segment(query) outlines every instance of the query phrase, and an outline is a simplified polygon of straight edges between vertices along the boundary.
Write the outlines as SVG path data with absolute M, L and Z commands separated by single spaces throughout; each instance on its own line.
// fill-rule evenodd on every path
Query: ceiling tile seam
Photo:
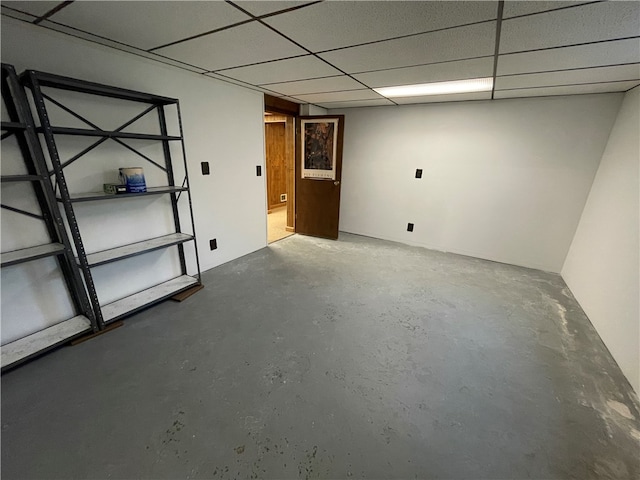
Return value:
M 207 73 L 214 73 L 236 69 L 266 64 L 272 63 L 280 61 L 293 59 L 313 56 L 312 54 L 300 54 L 302 55 L 297 55 L 269 60 L 240 65 L 239 66 L 227 67 L 214 70 L 208 70 Z
M 585 70 L 601 68 L 606 68 L 622 66 L 637 65 L 640 67 L 640 63 L 636 62 L 628 62 L 624 63 L 601 65 L 590 66 L 584 67 L 579 67 L 563 69 L 548 70 L 540 71 L 534 71 L 521 73 L 517 73 L 505 74 L 497 75 L 497 79 L 498 78 L 527 75 L 540 74 L 547 73 L 564 72 L 580 70 Z
M 144 59 L 152 60 L 165 65 L 177 68 L 199 75 L 204 75 L 208 73 L 213 73 L 203 68 L 170 58 L 156 53 L 148 52 L 142 49 L 117 41 L 51 20 L 47 21 L 57 26 L 76 31 L 81 33 L 75 34 L 68 31 L 62 31 L 40 23 L 36 26 L 43 28 L 62 34 L 76 38 L 137 56 Z M 229 84 L 249 88 L 255 91 L 263 93 L 263 90 L 267 90 L 277 95 L 284 95 L 280 93 L 222 75 L 226 78 L 217 78 L 217 79 Z M 33 25 L 33 21 L 12 17 L 2 12 L 2 15 Z M 24 13 L 23 12 L 3 5 L 3 8 L 20 13 Z M 100 42 L 96 39 L 112 42 L 113 44 Z M 88 35 L 97 39 L 87 38 L 80 34 Z M 26 13 L 25 14 L 36 19 L 36 16 Z M 116 45 L 120 45 L 127 48 L 121 48 Z M 239 82 L 244 85 L 240 85 L 234 82 Z M 141 53 L 149 54 L 143 56 Z M 216 79 L 210 76 L 208 78 Z
M 47 29 L 62 34 L 100 45 L 137 56 L 143 58 L 161 63 L 161 64 L 181 69 L 194 74 L 200 75 L 205 72 L 195 71 L 185 66 L 176 65 L 172 63 L 166 62 L 159 58 L 154 58 L 142 55 L 138 53 L 111 45 L 101 43 L 97 41 L 87 39 L 79 35 L 73 34 L 74 33 L 60 31 L 45 25 L 38 25 L 39 27 Z M 200 70 L 204 70 L 198 67 L 194 67 Z
M 73 30 L 89 36 L 95 38 L 107 41 L 137 51 L 156 57 L 155 56 L 193 68 L 200 70 L 203 74 L 208 70 L 205 68 L 174 59 L 170 57 L 153 52 L 147 52 L 146 50 L 106 37 L 99 35 L 74 27 L 51 20 L 47 20 L 47 21 L 60 27 Z M 127 50 L 121 49 L 109 44 L 102 43 L 96 40 L 75 35 L 48 27 L 40 23 L 38 26 L 47 28 L 51 30 L 66 34 L 105 46 L 111 47 L 123 51 L 129 51 Z M 134 52 L 129 52 L 145 58 L 152 58 L 152 57 L 139 54 Z M 167 64 L 167 62 L 161 62 Z
M 494 58 L 493 66 L 492 79 L 491 100 L 494 100 L 495 87 L 498 64 L 500 43 L 501 33 L 501 29 L 502 19 L 504 7 L 504 0 L 500 0 L 498 3 L 497 13 L 495 41 Z
M 241 26 L 246 24 L 255 22 L 255 19 L 248 19 L 236 23 L 224 26 L 219 28 L 194 35 L 158 46 L 145 50 L 148 52 L 152 52 L 159 49 L 171 46 L 182 43 L 199 38 L 212 34 L 231 29 L 235 27 Z
M 579 83 L 557 84 L 541 85 L 537 86 L 517 87 L 510 88 L 496 89 L 496 91 L 506 91 L 523 90 L 543 88 L 567 87 L 576 86 L 596 85 L 600 84 L 619 83 L 627 82 L 640 81 L 640 79 L 629 79 L 625 80 L 613 80 L 594 82 Z
M 333 52 L 353 48 L 381 43 L 423 35 L 440 32 L 444 31 L 487 23 L 491 23 L 496 21 L 496 18 L 474 22 L 432 30 L 398 36 L 356 44 L 325 50 L 320 50 L 314 53 L 320 54 Z
M 542 14 L 563 10 L 582 7 L 598 3 L 603 3 L 607 0 L 597 0 L 595 1 L 585 2 L 556 8 L 524 14 L 513 16 L 503 18 L 504 21 Z
M 281 36 L 295 45 L 311 54 L 319 60 L 321 61 L 351 78 L 351 79 L 364 86 L 369 90 L 374 91 L 371 87 L 353 77 L 346 72 L 332 64 L 328 61 L 320 57 L 302 45 L 292 39 L 286 35 L 275 28 L 269 25 L 262 20 L 254 16 L 260 24 L 271 30 Z M 235 3 L 229 0 L 225 0 L 226 2 L 240 10 L 250 15 L 251 14 Z M 395 104 L 392 99 L 391 101 Z
M 549 94 L 541 95 L 522 96 L 516 97 L 506 97 L 494 99 L 497 101 L 504 101 L 520 99 L 527 98 L 533 99 L 546 98 L 553 98 L 561 96 L 572 96 L 595 95 L 607 95 L 613 93 L 625 93 L 622 91 L 611 91 L 607 92 L 590 92 L 568 93 Z
M 287 13 L 304 8 L 320 3 L 322 3 L 326 0 L 317 0 L 301 5 L 299 5 L 280 10 L 273 12 L 257 16 L 256 18 L 262 19 L 283 14 L 283 13 Z
M 204 75 L 210 78 L 217 78 L 208 74 L 214 74 L 223 77 L 230 80 L 226 82 L 228 83 L 235 84 L 241 86 L 246 85 L 249 89 L 249 87 L 257 91 L 263 92 L 264 94 L 264 89 L 276 95 L 285 96 L 286 95 L 276 91 L 266 88 L 261 87 L 258 85 L 253 84 L 240 80 L 228 76 L 223 74 L 212 72 L 205 72 L 201 75 Z M 220 80 L 227 81 L 222 79 Z
M 356 72 L 352 72 L 351 75 L 356 75 L 389 71 L 426 66 L 437 65 L 449 63 L 459 62 L 486 58 L 488 59 L 494 57 L 494 53 L 490 55 L 486 55 L 470 57 L 459 59 L 448 60 L 433 62 L 409 65 L 405 66 L 385 68 L 372 70 L 362 71 Z
M 449 100 L 435 101 L 431 102 L 413 103 L 404 103 L 397 106 L 401 107 L 413 107 L 418 106 L 441 105 L 454 103 L 471 102 L 489 102 L 492 100 L 484 98 L 486 99 L 471 99 Z
M 60 3 L 48 11 L 43 15 L 37 18 L 33 23 L 33 24 L 37 25 L 46 19 L 47 19 L 66 7 L 72 3 L 73 3 L 73 0 L 68 0 Z
M 400 105 L 383 104 L 381 105 L 347 105 L 349 106 L 342 105 L 338 105 L 337 102 L 327 102 L 324 104 L 319 104 L 318 106 L 326 110 L 346 109 L 357 108 L 367 108 L 390 107 L 399 107 Z
M 282 81 L 265 83 L 257 84 L 260 86 L 268 85 L 281 84 L 294 83 L 304 81 L 316 80 L 320 79 L 339 78 L 345 76 L 343 75 L 327 75 L 329 76 L 324 76 L 307 78 L 300 80 L 294 80 Z
M 250 23 L 255 22 L 257 18 L 265 18 L 292 11 L 322 2 L 323 0 L 317 0 L 310 3 L 289 8 L 267 14 L 257 17 L 252 17 L 246 20 L 201 33 L 170 42 L 162 45 L 151 48 L 146 51 L 150 52 L 159 49 L 168 47 L 205 36 L 223 31 Z
M 149 60 L 155 61 L 161 64 L 177 68 L 199 75 L 206 73 L 203 68 L 190 65 L 183 62 L 176 61 L 167 57 L 163 57 L 156 54 L 150 54 L 154 56 L 143 55 L 134 51 L 128 50 L 127 49 L 83 37 L 79 34 L 74 34 L 67 31 L 61 31 L 46 25 L 39 24 L 38 27 L 43 28 L 62 34 L 76 38 L 127 53 Z M 3 14 L 1 15 L 31 24 L 33 23 L 30 21 L 19 19 Z M 53 24 L 67 28 L 74 28 L 70 27 L 48 20 Z M 123 44 L 123 46 L 146 53 L 145 51 Z M 174 63 L 182 63 L 186 66 L 177 65 Z M 163 59 L 170 60 L 173 64 Z M 111 41 L 110 39 L 105 38 L 103 39 Z M 199 71 L 194 71 L 195 68 Z M 88 32 L 80 31 L 84 33 Z
M 5 6 L 7 5 L 0 4 L 1 8 L 2 14 L 3 15 L 7 16 L 9 18 L 13 18 L 17 20 L 21 20 L 26 22 L 27 20 L 22 19 L 10 16 L 8 12 L 16 13 L 27 16 L 31 17 L 35 20 L 37 20 L 37 16 L 27 12 L 11 7 Z M 31 21 L 27 23 L 33 23 Z
M 568 44 L 550 47 L 539 48 L 535 49 L 525 50 L 510 52 L 500 53 L 501 56 L 512 55 L 542 51 L 558 49 L 589 45 L 612 42 L 636 39 L 640 38 L 640 35 L 636 36 L 622 37 L 618 38 L 601 40 L 571 44 Z
M 286 94 L 288 96 L 296 97 L 308 95 L 316 95 L 332 93 L 349 92 L 369 91 L 371 89 L 360 88 L 358 89 L 349 89 L 335 90 L 319 92 L 308 93 Z

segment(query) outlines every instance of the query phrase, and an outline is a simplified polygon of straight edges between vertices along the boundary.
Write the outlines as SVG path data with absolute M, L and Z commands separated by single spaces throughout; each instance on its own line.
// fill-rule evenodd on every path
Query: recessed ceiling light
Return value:
M 493 86 L 493 80 L 491 77 L 485 78 L 440 82 L 379 88 L 372 89 L 384 97 L 401 97 L 420 96 L 450 94 L 486 91 L 491 91 Z

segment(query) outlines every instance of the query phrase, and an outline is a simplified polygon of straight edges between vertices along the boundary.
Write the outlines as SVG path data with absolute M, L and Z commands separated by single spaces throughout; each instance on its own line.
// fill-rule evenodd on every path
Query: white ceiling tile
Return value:
M 327 109 L 355 108 L 360 107 L 383 106 L 393 106 L 394 104 L 390 101 L 386 99 L 376 99 L 372 100 L 351 101 L 341 102 L 324 102 L 317 105 Z
M 158 61 L 162 63 L 174 66 L 198 73 L 203 73 L 208 70 L 203 69 L 156 55 L 156 54 L 125 45 L 111 40 L 93 35 L 87 32 L 46 20 L 39 24 L 44 27 L 103 45 L 140 56 Z
M 474 78 L 480 78 L 492 76 L 493 68 L 493 57 L 477 59 L 466 60 L 403 68 L 379 71 L 352 75 L 357 79 L 361 81 L 370 87 L 379 87 L 425 83 Z
M 512 17 L 557 9 L 570 6 L 574 6 L 584 4 L 590 2 L 564 1 L 543 1 L 521 0 L 516 1 L 506 1 L 504 5 L 503 15 L 503 19 Z
M 256 16 L 260 16 L 307 4 L 312 3 L 308 1 L 296 1 L 292 0 L 280 1 L 243 1 L 235 1 L 239 6 L 252 14 Z
M 500 77 L 496 78 L 496 90 L 515 88 L 520 88 L 561 85 L 580 84 L 602 82 L 609 82 L 627 80 L 640 80 L 640 64 L 629 65 L 561 71 Z
M 501 31 L 500 52 L 504 53 L 554 47 L 558 46 L 622 38 L 639 35 L 640 29 L 640 2 L 633 1 L 623 2 L 603 2 L 503 21 Z
M 341 1 L 330 1 L 320 3 L 285 14 L 265 19 L 266 22 L 307 48 L 315 52 L 357 44 L 450 27 L 481 21 L 495 19 L 497 15 L 497 2 L 471 2 L 467 1 L 445 2 L 423 1 L 381 1 L 375 2 Z
M 337 75 L 341 74 L 341 72 L 311 55 L 306 56 L 260 64 L 221 71 L 221 74 L 256 85 L 261 85 L 279 82 L 284 82 Z
M 2 6 L 28 13 L 37 17 L 41 17 L 42 16 L 63 2 L 59 1 L 2 1 Z
M 166 56 L 211 70 L 216 70 L 287 57 L 306 54 L 305 51 L 256 21 L 248 24 L 243 25 L 156 50 L 155 52 Z
M 346 101 L 380 99 L 384 97 L 369 89 L 361 89 L 359 90 L 354 90 L 338 92 L 332 92 L 301 95 L 296 95 L 295 98 L 307 103 L 333 102 Z
M 495 48 L 495 22 L 463 27 L 398 39 L 362 46 L 328 52 L 318 55 L 348 73 L 354 73 L 398 67 L 412 66 L 416 65 L 484 56 L 493 55 Z
M 510 98 L 527 97 L 544 96 L 567 95 L 586 94 L 616 92 L 623 92 L 639 84 L 640 81 L 633 81 L 629 82 L 619 82 L 592 84 L 586 85 L 564 86 L 548 87 L 525 89 L 495 91 L 494 98 Z
M 327 92 L 358 89 L 363 87 L 360 83 L 345 75 L 337 76 L 298 81 L 282 83 L 278 83 L 263 85 L 263 87 L 268 88 L 286 95 L 295 95 L 323 92 Z
M 596 66 L 602 66 L 629 63 L 640 63 L 640 39 L 634 39 L 624 40 L 585 45 L 516 54 L 501 55 L 498 60 L 498 75 L 518 73 L 528 73 Z
M 476 92 L 456 94 L 422 96 L 395 98 L 391 99 L 395 102 L 402 105 L 411 104 L 434 103 L 479 100 L 491 100 L 491 91 L 487 92 Z
M 51 17 L 51 20 L 143 49 L 148 49 L 249 19 L 250 17 L 224 2 L 162 1 L 76 1 Z

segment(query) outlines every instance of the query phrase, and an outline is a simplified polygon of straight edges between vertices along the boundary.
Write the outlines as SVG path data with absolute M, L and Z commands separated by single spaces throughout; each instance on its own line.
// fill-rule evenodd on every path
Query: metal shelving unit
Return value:
M 30 182 L 41 211 L 40 215 L 7 205 L 1 205 L 2 208 L 45 223 L 51 243 L 0 253 L 0 265 L 4 268 L 48 257 L 56 257 L 76 312 L 74 317 L 9 343 L 2 346 L 1 365 L 3 370 L 40 353 L 83 334 L 98 331 L 98 326 L 88 298 L 83 286 L 80 274 L 64 224 L 58 208 L 45 161 L 35 130 L 35 126 L 23 88 L 20 84 L 13 65 L 2 64 L 2 96 L 10 121 L 1 123 L 2 133 L 2 140 L 15 136 L 23 160 L 28 173 L 17 175 L 0 175 L 1 183 L 14 182 Z
M 49 174 L 54 175 L 58 194 L 56 201 L 64 210 L 77 254 L 76 261 L 83 276 L 99 329 L 103 329 L 108 324 L 201 283 L 200 267 L 195 239 L 195 230 L 179 104 L 177 99 L 159 96 L 36 71 L 26 71 L 21 75 L 22 84 L 31 91 L 40 123 L 37 132 L 43 135 L 53 169 Z M 175 229 L 174 233 L 98 252 L 87 254 L 74 209 L 76 202 L 126 201 L 150 195 L 169 195 Z M 167 181 L 165 186 L 148 187 L 146 192 L 111 195 L 100 192 L 71 193 L 66 182 L 64 169 L 107 140 L 116 142 L 165 172 Z M 92 268 L 146 253 L 172 247 L 177 247 L 182 275 L 108 304 L 100 304 L 93 281 Z M 41 90 L 45 87 L 76 92 L 89 95 L 123 100 L 149 105 L 144 111 L 114 130 L 104 130 Z M 95 137 L 100 138 L 94 144 L 66 161 L 61 161 L 55 138 L 60 135 Z M 90 128 L 70 128 L 51 124 L 45 99 L 81 121 Z M 123 141 L 133 139 L 162 142 L 164 164 L 158 163 Z M 122 132 L 122 130 L 144 116 L 155 111 L 158 116 L 159 134 Z M 169 142 L 180 142 L 182 150 L 184 177 L 180 183 L 175 182 Z M 182 233 L 178 204 L 183 192 L 187 196 L 192 234 Z M 180 136 L 168 135 L 164 107 L 175 104 Z M 186 242 L 193 242 L 197 275 L 191 276 L 187 274 L 184 246 Z

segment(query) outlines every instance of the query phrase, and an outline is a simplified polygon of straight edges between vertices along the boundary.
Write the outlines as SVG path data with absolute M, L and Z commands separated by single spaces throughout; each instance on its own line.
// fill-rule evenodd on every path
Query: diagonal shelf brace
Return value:
M 128 145 L 121 140 L 116 138 L 110 138 L 113 140 L 124 147 L 136 154 L 147 161 L 151 163 L 158 168 L 166 172 L 167 170 L 166 168 L 160 165 L 153 160 L 147 156 L 138 151 L 132 147 Z
M 20 209 L 2 204 L 0 204 L 0 208 L 1 208 L 14 212 L 30 217 L 40 220 L 44 220 L 46 218 L 43 216 L 39 215 Z
M 71 164 L 95 148 L 109 139 L 113 140 L 130 149 L 152 163 L 153 163 L 160 168 L 166 171 L 165 169 L 147 157 L 143 155 L 116 138 L 110 137 L 106 137 L 97 141 L 62 164 L 62 168 L 64 168 Z M 134 123 L 147 114 L 156 108 L 152 105 L 139 114 L 115 129 L 114 132 L 119 132 L 128 126 Z M 53 175 L 55 171 L 50 171 L 48 175 Z M 91 127 L 97 130 L 101 130 L 96 126 Z M 87 120 L 84 122 L 91 125 Z M 58 105 L 62 108 L 65 108 L 61 105 Z M 49 96 L 49 100 L 52 100 Z
M 96 125 L 91 122 L 68 107 L 59 102 L 43 92 L 41 92 L 41 96 L 46 99 L 73 116 L 91 127 L 96 130 L 100 130 L 100 128 Z

